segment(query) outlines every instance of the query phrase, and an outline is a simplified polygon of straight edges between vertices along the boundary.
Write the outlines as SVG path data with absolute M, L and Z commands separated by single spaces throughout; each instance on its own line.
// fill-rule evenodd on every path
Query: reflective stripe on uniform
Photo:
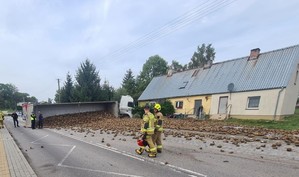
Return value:
M 152 152 L 156 152 L 157 150 L 157 148 L 155 146 L 154 148 L 150 148 L 151 153 Z
M 162 149 L 162 145 L 157 145 L 157 149 Z
M 156 131 L 158 131 L 162 132 L 163 131 L 163 127 L 158 127 L 160 128 L 156 128 Z
M 155 129 L 153 128 L 149 128 L 146 130 L 147 134 L 152 135 L 154 134 Z
M 142 128 L 141 127 L 141 132 L 144 133 L 148 132 L 147 131 L 146 129 Z
M 154 133 L 155 128 L 154 121 L 155 118 L 153 114 L 151 113 L 147 113 L 149 114 L 145 114 L 143 117 L 143 125 L 141 127 L 141 131 L 142 133 L 146 133 L 150 135 L 153 135 Z M 145 127 L 146 124 L 147 124 L 149 125 Z

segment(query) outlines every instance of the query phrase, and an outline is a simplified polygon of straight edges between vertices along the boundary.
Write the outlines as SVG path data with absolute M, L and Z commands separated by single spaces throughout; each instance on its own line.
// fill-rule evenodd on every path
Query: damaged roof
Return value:
M 249 60 L 249 56 L 245 57 L 212 64 L 210 68 L 200 68 L 174 73 L 170 76 L 165 75 L 156 77 L 153 78 L 138 100 L 141 101 L 159 99 L 197 95 L 207 95 L 221 93 L 227 93 L 229 84 L 233 83 L 233 92 L 238 92 L 260 90 L 279 88 L 287 86 L 291 78 L 292 74 L 297 68 L 299 60 L 299 45 L 293 46 L 264 53 L 260 53 L 257 59 Z

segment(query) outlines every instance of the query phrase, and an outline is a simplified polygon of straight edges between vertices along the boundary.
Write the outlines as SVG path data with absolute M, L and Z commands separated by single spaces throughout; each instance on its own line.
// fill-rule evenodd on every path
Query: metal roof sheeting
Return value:
M 215 63 L 209 68 L 205 69 L 201 68 L 178 72 L 169 77 L 166 75 L 153 78 L 138 100 L 140 101 L 145 100 L 161 99 L 166 98 L 178 97 L 196 95 L 204 95 L 228 92 L 228 85 L 233 82 L 234 86 L 233 92 L 260 90 L 278 88 L 287 86 L 291 78 L 292 73 L 296 70 L 299 59 L 299 45 L 293 46 L 260 54 L 257 60 L 248 60 L 248 57 L 247 57 Z M 198 73 L 193 73 L 198 69 Z M 192 77 L 193 74 L 197 74 L 196 75 Z

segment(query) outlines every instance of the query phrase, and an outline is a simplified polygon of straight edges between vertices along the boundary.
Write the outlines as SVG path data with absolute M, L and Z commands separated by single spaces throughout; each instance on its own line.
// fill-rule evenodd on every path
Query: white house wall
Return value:
M 294 114 L 295 110 L 295 108 L 297 100 L 299 93 L 299 74 L 296 78 L 297 72 L 298 69 L 298 75 L 299 73 L 299 68 L 298 63 L 295 67 L 294 65 L 294 71 L 291 77 L 286 90 L 283 102 L 282 111 L 281 109 L 282 115 L 289 115 Z
M 217 117 L 218 113 L 219 101 L 220 97 L 228 96 L 228 105 L 231 105 L 231 107 L 232 108 L 228 108 L 228 113 L 230 109 L 230 115 L 233 117 L 239 118 L 262 119 L 273 119 L 273 116 L 275 111 L 278 94 L 281 89 L 273 89 L 271 90 L 253 91 L 247 92 L 243 92 L 219 94 L 212 95 L 211 105 L 211 109 L 210 114 L 212 119 Z M 248 99 L 248 97 L 252 97 L 253 96 L 260 96 L 260 100 L 259 107 L 258 109 L 247 109 Z M 280 100 L 278 104 L 276 115 L 281 115 L 282 113 L 282 106 L 284 98 L 285 93 L 285 89 L 281 91 Z

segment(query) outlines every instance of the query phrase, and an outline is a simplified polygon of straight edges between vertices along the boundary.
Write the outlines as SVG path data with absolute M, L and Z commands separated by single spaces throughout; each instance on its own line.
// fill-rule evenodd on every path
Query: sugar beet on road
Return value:
M 97 146 L 76 140 L 53 132 L 46 129 L 39 129 L 33 130 L 29 128 L 22 128 L 24 127 L 14 128 L 13 125 L 8 121 L 6 125 L 9 130 L 29 161 L 32 167 L 39 177 L 66 177 L 70 176 L 74 177 L 78 176 L 91 177 L 99 176 L 103 177 L 120 176 L 167 176 L 171 177 L 180 176 L 202 176 L 171 168 L 162 164 L 159 164 L 143 158 L 139 158 L 128 154 L 122 154 L 121 152 L 102 146 Z

